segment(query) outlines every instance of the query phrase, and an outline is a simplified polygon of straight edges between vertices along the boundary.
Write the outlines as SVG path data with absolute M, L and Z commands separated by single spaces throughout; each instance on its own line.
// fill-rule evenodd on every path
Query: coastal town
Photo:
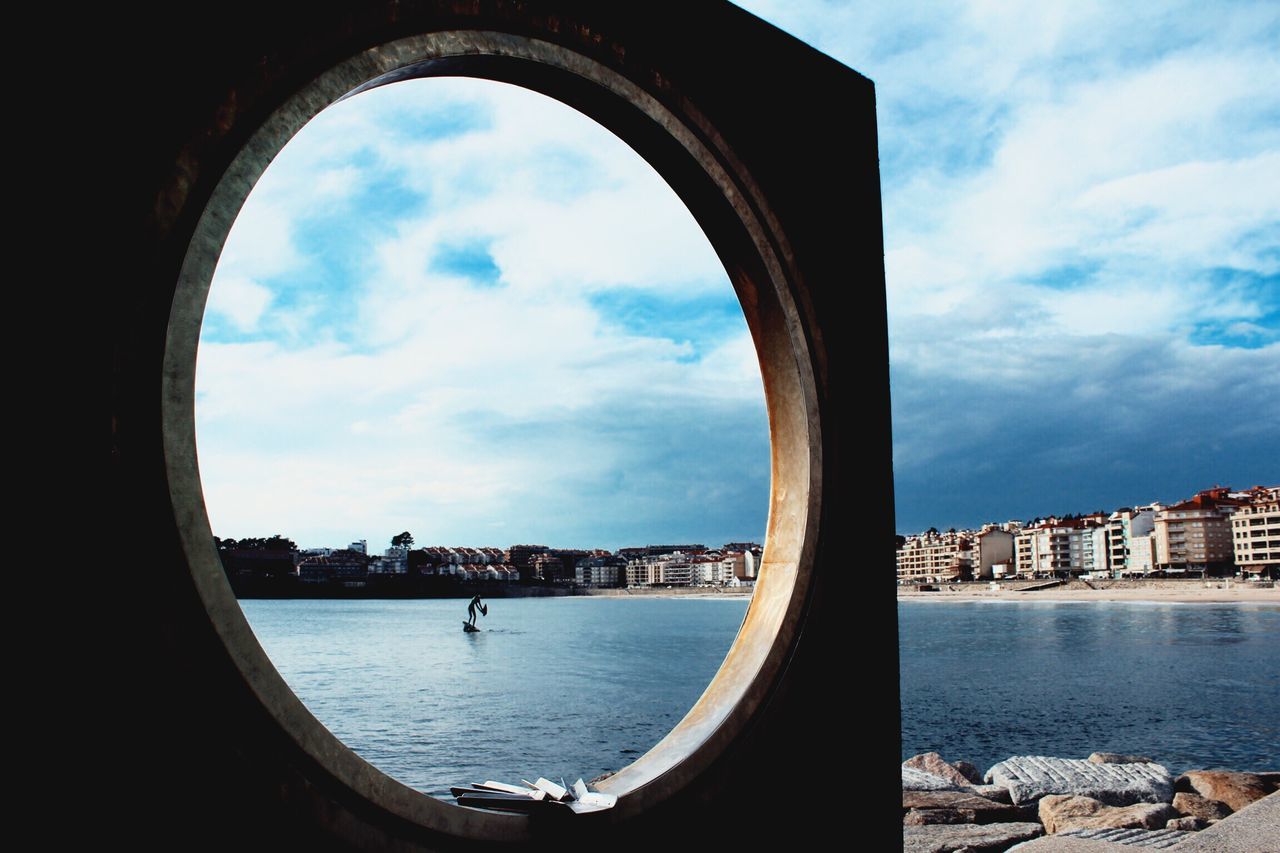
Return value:
M 898 538 L 896 564 L 898 585 L 922 585 L 1001 580 L 1089 581 L 1134 578 L 1232 578 L 1264 580 L 1280 580 L 1280 486 L 1258 486 L 1238 491 L 1221 486 L 1200 491 L 1188 499 L 1167 505 L 1158 502 L 1111 511 L 985 524 L 975 530 L 928 531 Z
M 896 537 L 896 573 L 899 586 L 1014 581 L 1089 581 L 1168 578 L 1234 578 L 1263 581 L 1280 579 L 1280 485 L 1239 490 L 1217 486 L 1170 505 L 1158 502 L 1091 513 L 989 523 L 975 529 L 924 532 Z M 339 547 L 299 547 L 287 537 L 214 539 L 227 576 L 238 595 L 446 595 L 463 587 L 479 585 L 512 593 L 623 589 L 709 589 L 747 593 L 754 587 L 764 547 L 756 542 L 731 542 L 715 548 L 700 544 L 662 544 L 606 549 L 557 548 L 539 544 L 517 544 L 506 547 L 414 546 L 413 536 L 407 531 L 392 537 L 390 546 L 375 554 L 364 539 Z
M 710 589 L 748 593 L 754 586 L 764 547 L 755 542 L 733 542 L 714 549 L 701 544 L 663 544 L 621 548 L 617 550 L 560 548 L 522 543 L 504 548 L 435 546 L 415 548 L 412 534 L 407 531 L 392 537 L 391 544 L 380 554 L 372 554 L 366 539 L 339 548 L 313 547 L 299 549 L 293 541 L 279 534 L 266 539 L 214 539 L 222 564 L 236 594 L 245 597 L 349 595 L 353 596 L 449 596 L 465 588 L 485 588 L 486 594 L 562 593 L 578 590 L 639 589 Z

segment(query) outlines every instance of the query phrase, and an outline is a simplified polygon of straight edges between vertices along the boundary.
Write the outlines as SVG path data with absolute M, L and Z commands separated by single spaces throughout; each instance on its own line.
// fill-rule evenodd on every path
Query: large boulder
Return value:
M 1110 806 L 1094 798 L 1075 795 L 1048 795 L 1039 800 L 1039 818 L 1048 834 L 1079 829 L 1164 829 L 1169 820 L 1179 817 L 1178 813 L 1167 803 L 1141 803 L 1122 807 Z
M 937 751 L 917 755 L 902 763 L 902 768 L 917 770 L 948 781 L 952 787 L 963 788 L 973 784 L 971 780 L 955 767 L 944 760 Z
M 1233 811 L 1237 811 L 1275 791 L 1276 784 L 1257 774 L 1223 770 L 1187 771 L 1176 780 L 1175 787 L 1178 792 L 1194 792 L 1209 800 L 1215 800 L 1225 804 Z
M 1064 853 L 1075 848 L 1066 846 L 1072 842 L 1081 843 L 1089 842 L 1105 844 L 1109 849 L 1115 851 L 1117 845 L 1131 846 L 1145 850 L 1171 848 L 1195 835 L 1191 833 L 1178 830 L 1164 829 L 1090 829 L 1070 830 L 1054 836 L 1046 836 L 1045 841 L 1055 842 L 1054 847 L 1062 846 L 1062 850 L 1054 849 L 1052 853 Z
M 1211 800 L 1195 793 L 1181 791 L 1174 794 L 1172 805 L 1179 813 L 1185 816 L 1196 817 L 1206 820 L 1220 820 L 1232 813 L 1232 809 L 1225 804 L 1216 800 Z
M 1223 820 L 1219 821 L 1199 832 L 1189 834 L 1187 839 L 1177 846 L 1178 853 L 1280 853 L 1280 793 L 1276 792 L 1254 802 Z
M 954 853 L 958 851 L 1005 851 L 1013 844 L 1040 836 L 1044 831 L 1038 823 L 1019 822 L 982 825 L 965 824 L 952 825 L 903 826 L 903 853 Z
M 1047 795 L 1076 795 L 1094 798 L 1108 805 L 1121 806 L 1137 803 L 1170 802 L 1173 792 L 1173 777 L 1165 767 L 1152 763 L 1102 764 L 1080 759 L 1067 759 L 1043 756 L 1014 756 L 993 766 L 985 775 L 985 782 L 1001 785 L 1009 789 L 1013 803 L 1018 804 L 1032 801 Z
M 972 786 L 971 790 L 975 794 L 994 801 L 1007 804 L 1012 804 L 1012 800 L 1008 789 L 1004 786 L 991 784 L 977 784 Z
M 1145 757 L 1133 755 L 1104 752 L 1094 752 L 1089 756 L 1087 760 L 1094 763 L 1105 764 L 1153 763 L 1152 759 Z
M 903 791 L 904 823 L 924 824 L 929 823 L 969 823 L 1016 822 L 1022 819 L 1020 809 L 1009 804 L 996 802 L 971 793 L 959 791 Z
M 908 810 L 903 818 L 903 826 L 936 825 L 973 824 L 977 823 L 976 814 L 972 809 L 929 809 L 925 810 L 913 809 Z
M 972 784 L 976 785 L 982 783 L 982 773 L 976 766 L 966 761 L 961 760 L 952 763 L 953 767 Z
M 929 791 L 956 790 L 960 787 L 952 781 L 915 768 L 903 766 L 901 772 L 902 790 L 907 791 Z

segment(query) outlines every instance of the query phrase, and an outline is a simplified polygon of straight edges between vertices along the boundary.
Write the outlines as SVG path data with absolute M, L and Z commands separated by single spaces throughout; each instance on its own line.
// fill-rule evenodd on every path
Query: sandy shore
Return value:
M 645 588 L 643 589 L 596 589 L 580 591 L 576 595 L 586 595 L 594 597 L 663 598 L 722 599 L 746 599 L 752 596 L 753 588 L 738 588 L 715 590 L 696 588 Z
M 1072 587 L 1055 588 L 1033 591 L 1021 591 L 1008 589 L 994 590 L 979 584 L 941 586 L 937 592 L 917 592 L 912 588 L 899 589 L 898 600 L 923 601 L 953 601 L 976 600 L 1007 601 L 1134 602 L 1205 604 L 1238 603 L 1280 604 L 1280 588 L 1258 588 L 1234 583 L 1229 586 L 1179 583 L 1168 586 L 1118 587 L 1095 589 Z

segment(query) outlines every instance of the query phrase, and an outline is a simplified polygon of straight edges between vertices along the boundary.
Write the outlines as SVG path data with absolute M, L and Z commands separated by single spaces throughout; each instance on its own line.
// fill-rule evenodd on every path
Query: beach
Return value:
M 935 585 L 936 591 L 918 591 L 916 586 L 901 586 L 898 591 L 898 600 L 929 601 L 991 600 L 996 601 L 1134 602 L 1199 604 L 1252 603 L 1280 604 L 1280 587 L 1234 581 L 1211 580 L 1170 580 L 1096 581 L 1089 584 L 1079 581 L 1051 588 L 1024 589 L 1036 585 L 1028 582 L 1001 584 L 997 590 L 985 582 L 946 584 Z

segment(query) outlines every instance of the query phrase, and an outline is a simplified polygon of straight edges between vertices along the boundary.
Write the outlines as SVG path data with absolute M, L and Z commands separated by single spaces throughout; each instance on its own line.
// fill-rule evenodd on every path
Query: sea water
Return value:
M 1280 606 L 1095 602 L 901 602 L 899 616 L 903 757 L 934 750 L 950 761 L 965 759 L 983 770 L 1011 755 L 1046 755 L 1083 759 L 1096 750 L 1149 756 L 1173 771 L 1217 767 L 1245 770 L 1280 770 Z
M 247 600 L 240 602 L 257 637 L 286 682 L 324 725 L 365 759 L 398 780 L 434 796 L 447 797 L 449 785 L 491 780 L 518 783 L 521 778 L 586 779 L 626 766 L 658 742 L 696 702 L 722 662 L 747 610 L 747 596 L 648 598 L 586 596 L 491 599 L 487 617 L 477 616 L 478 633 L 463 633 L 461 623 L 467 616 L 466 600 Z
M 488 780 L 590 778 L 626 765 L 657 743 L 693 705 L 720 665 L 746 613 L 746 597 L 714 598 L 567 597 L 492 599 L 480 633 L 463 634 L 466 600 L 245 600 L 241 604 L 262 645 L 289 685 L 321 722 L 356 752 L 391 776 L 432 796 L 447 797 L 449 785 Z M 1111 603 L 900 602 L 899 606 L 903 757 L 930 750 L 986 768 L 1011 754 L 1036 754 L 1083 758 L 1094 750 L 1141 753 L 1179 770 L 1213 766 L 1280 770 L 1280 606 Z

